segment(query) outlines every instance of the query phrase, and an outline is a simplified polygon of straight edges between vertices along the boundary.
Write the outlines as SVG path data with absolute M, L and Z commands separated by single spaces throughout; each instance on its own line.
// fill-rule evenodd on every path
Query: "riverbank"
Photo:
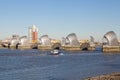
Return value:
M 116 72 L 116 73 L 107 74 L 94 77 L 91 77 L 84 80 L 120 80 L 120 72 Z

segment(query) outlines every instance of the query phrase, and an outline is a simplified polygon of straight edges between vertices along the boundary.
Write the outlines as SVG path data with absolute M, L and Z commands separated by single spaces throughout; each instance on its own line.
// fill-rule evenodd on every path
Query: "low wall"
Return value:
M 38 45 L 38 49 L 41 50 L 52 50 L 53 49 L 52 46 L 44 46 Z
M 97 48 L 94 46 L 90 46 L 89 48 L 88 46 L 88 51 L 93 51 Z
M 64 46 L 63 49 L 66 50 L 81 50 L 80 46 Z
M 120 73 L 111 73 L 113 74 L 109 74 L 98 76 L 85 79 L 83 80 L 120 80 Z
M 1 44 L 0 47 L 1 48 L 3 48 Z
M 20 45 L 19 44 L 18 49 L 32 49 L 30 45 Z
M 10 49 L 16 49 L 16 46 L 14 45 L 10 45 Z
M 120 52 L 120 46 L 103 46 L 102 49 L 103 52 Z

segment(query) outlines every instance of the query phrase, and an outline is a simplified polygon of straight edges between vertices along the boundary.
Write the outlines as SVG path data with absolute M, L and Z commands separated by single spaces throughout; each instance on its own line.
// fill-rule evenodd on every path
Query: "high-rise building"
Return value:
M 38 41 L 38 28 L 34 25 L 30 27 L 29 28 L 29 42 L 32 43 L 37 43 Z

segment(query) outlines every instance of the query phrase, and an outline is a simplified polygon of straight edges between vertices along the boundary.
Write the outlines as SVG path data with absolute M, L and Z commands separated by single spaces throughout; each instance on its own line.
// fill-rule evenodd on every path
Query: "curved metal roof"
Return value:
M 21 37 L 20 38 L 19 43 L 22 45 L 28 45 L 29 44 L 29 40 L 28 40 L 27 36 L 23 36 Z
M 51 40 L 48 35 L 45 35 L 41 36 L 39 40 L 41 45 L 47 46 L 51 45 Z
M 92 36 L 90 36 L 90 42 L 94 42 L 94 37 Z
M 66 38 L 66 41 L 67 45 L 72 46 L 79 46 L 79 42 L 75 33 L 73 33 L 69 34 Z
M 114 46 L 118 46 L 119 44 L 118 45 L 118 40 L 116 35 L 114 31 L 110 31 L 106 33 L 103 38 L 103 44 L 105 45 Z

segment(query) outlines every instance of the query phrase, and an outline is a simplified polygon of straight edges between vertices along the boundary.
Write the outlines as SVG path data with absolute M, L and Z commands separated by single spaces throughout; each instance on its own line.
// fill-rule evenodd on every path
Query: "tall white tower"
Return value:
M 33 26 L 29 27 L 29 33 L 28 31 L 29 35 L 29 43 L 37 43 L 38 41 L 38 29 L 35 25 L 31 25 Z

